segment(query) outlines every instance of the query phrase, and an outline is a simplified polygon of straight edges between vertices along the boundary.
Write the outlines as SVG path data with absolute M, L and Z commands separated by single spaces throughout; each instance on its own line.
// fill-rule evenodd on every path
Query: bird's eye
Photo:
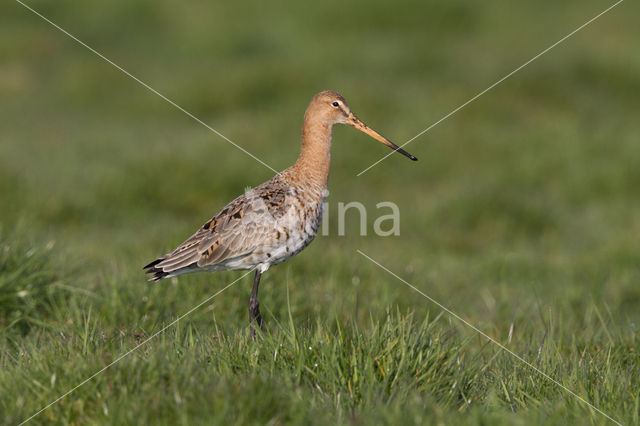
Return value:
M 339 107 L 339 102 L 335 101 L 332 103 L 333 108 L 334 107 Z

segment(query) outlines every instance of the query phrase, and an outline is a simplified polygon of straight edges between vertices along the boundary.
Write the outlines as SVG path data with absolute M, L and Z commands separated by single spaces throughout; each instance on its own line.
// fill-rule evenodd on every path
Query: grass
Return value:
M 140 267 L 179 243 L 234 196 L 272 176 L 270 172 L 18 5 L 8 2 L 0 20 L 0 423 L 18 424 L 102 368 L 106 370 L 33 419 L 34 423 L 91 424 L 284 424 L 613 424 L 607 419 L 467 327 L 357 253 L 363 251 L 621 423 L 640 424 L 640 214 L 640 132 L 637 121 L 640 66 L 636 4 L 627 1 L 409 145 L 418 163 L 394 155 L 358 178 L 354 176 L 388 151 L 349 128 L 335 128 L 329 203 L 329 232 L 293 259 L 266 272 L 259 296 L 268 329 L 256 342 L 249 339 L 247 305 L 251 280 L 248 276 L 147 342 L 154 335 L 241 275 L 236 272 L 189 275 L 155 284 L 147 283 Z M 284 169 L 296 159 L 303 110 L 314 92 L 329 88 L 342 92 L 361 119 L 398 143 L 408 139 L 608 6 L 601 2 L 521 2 L 517 4 L 430 1 L 426 3 L 338 2 L 228 5 L 117 0 L 106 4 L 36 1 L 29 4 L 275 168 Z M 357 214 L 347 216 L 346 236 L 338 236 L 337 205 L 356 200 L 367 206 L 369 233 L 381 201 L 394 201 L 402 211 L 400 237 L 359 236 Z

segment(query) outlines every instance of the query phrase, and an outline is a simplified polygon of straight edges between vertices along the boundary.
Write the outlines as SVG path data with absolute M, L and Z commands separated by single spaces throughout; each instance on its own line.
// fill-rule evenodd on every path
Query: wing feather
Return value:
M 154 274 L 151 279 L 157 280 L 183 272 L 198 269 L 194 267 L 207 267 L 219 265 L 231 260 L 238 260 L 250 255 L 257 249 L 273 244 L 273 230 L 277 228 L 277 218 L 283 215 L 286 210 L 285 201 L 286 187 L 275 187 L 268 182 L 237 197 L 206 223 L 195 233 L 175 249 L 145 267 L 148 273 Z

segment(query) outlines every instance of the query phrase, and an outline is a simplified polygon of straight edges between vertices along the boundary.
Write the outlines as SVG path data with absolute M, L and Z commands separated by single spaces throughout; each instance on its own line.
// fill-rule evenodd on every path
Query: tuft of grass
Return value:
M 33 326 L 47 327 L 53 312 L 63 301 L 69 289 L 64 287 L 61 282 L 62 271 L 53 261 L 52 250 L 55 242 L 49 241 L 43 245 L 27 238 L 23 232 L 15 231 L 10 234 L 0 231 L 0 329 L 4 332 L 13 330 L 25 335 Z
M 305 327 L 271 317 L 268 331 L 252 341 L 247 327 L 227 332 L 216 321 L 208 334 L 187 319 L 142 346 L 146 333 L 124 328 L 105 335 L 103 322 L 90 313 L 79 321 L 73 333 L 33 332 L 0 357 L 0 399 L 6 425 L 21 421 L 101 369 L 106 370 L 40 415 L 41 422 L 64 418 L 73 423 L 122 423 L 187 424 L 211 422 L 229 424 L 302 423 L 310 424 L 395 423 L 399 421 L 415 424 L 444 421 L 483 425 L 488 417 L 494 422 L 557 422 L 564 419 L 606 424 L 603 417 L 504 352 L 486 344 L 480 337 L 459 332 L 442 314 L 418 319 L 414 312 L 387 311 L 381 321 L 371 319 L 367 327 L 351 322 L 317 320 Z M 522 356 L 605 411 L 624 421 L 638 417 L 638 405 L 626 395 L 637 395 L 640 373 L 637 360 L 637 346 L 615 348 L 563 347 L 545 342 Z M 112 362 L 131 349 L 135 351 L 116 363 Z M 44 357 L 39 354 L 56 352 L 56 357 Z M 19 366 L 29 365 L 28 377 Z M 10 392 L 21 385 L 22 393 Z

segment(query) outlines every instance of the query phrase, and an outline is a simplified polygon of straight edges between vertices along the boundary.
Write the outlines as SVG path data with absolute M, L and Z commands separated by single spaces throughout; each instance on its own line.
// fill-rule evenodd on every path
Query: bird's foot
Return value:
M 263 333 L 266 331 L 265 326 L 263 322 L 261 317 L 259 316 L 253 321 L 251 321 L 250 326 L 250 332 L 252 340 L 255 340 L 256 331 L 255 330 L 254 324 L 257 324 L 260 329 Z
M 265 328 L 261 314 L 259 310 L 259 304 L 256 299 L 255 303 L 250 302 L 249 310 L 250 318 L 250 330 L 251 338 L 255 340 L 255 330 L 254 325 L 256 325 L 260 328 L 262 332 L 265 332 Z

